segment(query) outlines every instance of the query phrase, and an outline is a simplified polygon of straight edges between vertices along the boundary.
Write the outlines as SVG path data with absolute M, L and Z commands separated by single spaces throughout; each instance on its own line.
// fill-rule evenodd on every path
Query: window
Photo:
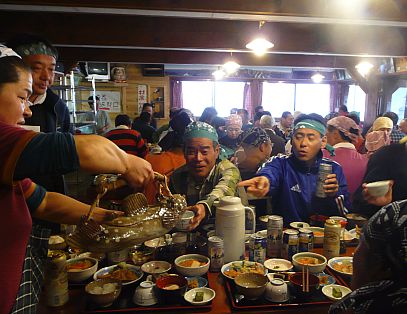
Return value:
M 270 83 L 264 82 L 263 86 L 262 105 L 265 111 L 270 111 L 273 117 L 281 117 L 282 113 L 286 111 L 294 112 L 295 86 L 295 84 L 281 83 Z
M 404 118 L 406 113 L 405 114 L 407 91 L 407 87 L 400 87 L 392 94 L 390 111 L 394 112 L 398 115 L 400 120 Z
M 191 110 L 195 116 L 200 116 L 205 108 L 211 106 L 216 108 L 219 117 L 226 117 L 230 115 L 230 110 L 233 108 L 243 108 L 244 82 L 224 82 L 202 81 L 183 81 L 182 84 L 183 104 L 184 108 Z
M 366 95 L 364 91 L 357 85 L 350 85 L 347 99 L 346 104 L 349 112 L 355 111 L 355 112 L 359 113 L 359 116 L 362 122 L 364 120 L 365 108 L 365 103 Z
M 280 117 L 284 111 L 288 111 L 292 113 L 295 111 L 300 111 L 303 113 L 310 113 L 314 112 L 324 116 L 328 114 L 330 110 L 330 84 L 304 84 L 282 83 L 265 83 L 263 85 L 263 93 L 262 104 L 265 110 L 271 111 L 273 117 Z

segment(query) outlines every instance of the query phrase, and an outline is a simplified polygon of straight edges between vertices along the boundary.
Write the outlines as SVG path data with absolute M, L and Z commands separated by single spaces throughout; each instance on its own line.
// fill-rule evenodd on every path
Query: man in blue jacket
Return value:
M 293 154 L 289 156 L 274 157 L 267 162 L 254 178 L 239 183 L 239 186 L 247 186 L 247 192 L 259 197 L 267 195 L 272 196 L 272 204 L 273 214 L 281 215 L 284 219 L 284 225 L 294 221 L 308 221 L 310 216 L 316 213 L 328 216 L 341 214 L 335 199 L 343 194 L 345 205 L 348 209 L 350 203 L 346 180 L 340 165 L 334 161 L 323 158 L 321 150 L 326 144 L 326 125 L 324 120 L 319 114 L 300 115 L 295 122 L 292 139 L 293 149 Z M 323 187 L 327 198 L 319 198 L 315 196 L 320 163 L 332 164 L 332 174 L 328 175 Z

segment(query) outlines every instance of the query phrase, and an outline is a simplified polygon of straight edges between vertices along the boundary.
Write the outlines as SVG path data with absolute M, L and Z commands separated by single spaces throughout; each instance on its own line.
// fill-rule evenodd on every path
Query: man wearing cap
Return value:
M 30 108 L 32 112 L 32 117 L 27 119 L 25 124 L 29 125 L 40 126 L 40 131 L 45 133 L 56 132 L 59 125 L 58 131 L 65 132 L 71 131 L 70 118 L 69 111 L 66 104 L 48 88 L 53 84 L 54 80 L 56 61 L 58 57 L 58 53 L 48 40 L 35 35 L 22 34 L 11 39 L 6 45 L 15 51 L 22 57 L 24 62 L 30 66 L 32 70 L 33 83 L 32 86 L 33 92 L 29 99 L 33 105 Z
M 335 198 L 343 194 L 345 201 L 345 206 L 349 209 L 349 194 L 344 174 L 340 165 L 333 161 L 323 158 L 321 150 L 326 145 L 325 122 L 323 118 L 316 114 L 300 115 L 296 120 L 292 138 L 293 152 L 292 156 L 276 156 L 264 165 L 255 178 L 240 183 L 239 185 L 248 187 L 247 191 L 257 197 L 268 195 L 272 197 L 272 204 L 273 214 L 282 215 L 285 226 L 294 221 L 308 221 L 310 216 L 316 213 L 328 216 L 339 214 Z M 319 167 L 321 163 L 332 165 L 332 173 L 328 175 L 323 187 L 327 198 L 319 198 L 315 196 Z
M 170 179 L 170 189 L 173 193 L 177 193 L 185 195 L 187 200 L 188 206 L 187 210 L 191 210 L 196 214 L 190 225 L 190 230 L 195 229 L 205 218 L 207 219 L 214 214 L 213 205 L 215 201 L 220 199 L 225 196 L 235 196 L 237 184 L 240 180 L 240 174 L 238 169 L 228 160 L 219 160 L 220 147 L 218 143 L 218 137 L 216 131 L 211 125 L 200 121 L 190 123 L 186 128 L 184 134 L 184 154 L 187 164 L 175 170 Z
M 323 151 L 324 157 L 331 159 L 337 162 L 342 166 L 346 179 L 351 199 L 352 199 L 353 194 L 360 185 L 362 181 L 366 168 L 368 160 L 366 156 L 359 153 L 356 149 L 354 143 L 357 143 L 360 136 L 360 129 L 354 120 L 344 116 L 340 116 L 332 119 L 327 122 L 327 130 L 326 134 L 327 138 L 327 143 L 334 148 L 333 154 L 324 149 Z

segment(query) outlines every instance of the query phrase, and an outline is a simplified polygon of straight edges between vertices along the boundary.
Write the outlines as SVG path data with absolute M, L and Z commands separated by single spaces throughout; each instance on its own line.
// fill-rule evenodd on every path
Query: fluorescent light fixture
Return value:
M 234 61 L 228 61 L 222 66 L 224 70 L 225 70 L 227 75 L 234 74 L 240 67 L 240 65 Z
M 211 74 L 214 76 L 215 80 L 220 80 L 224 78 L 226 74 L 223 70 L 219 69 L 215 71 Z
M 355 66 L 355 67 L 360 74 L 364 77 L 368 76 L 367 75 L 373 67 L 373 63 L 372 65 L 371 63 L 366 61 L 363 61 L 361 62 Z
M 323 74 L 317 73 L 315 74 L 311 77 L 311 78 L 314 83 L 321 83 L 322 81 L 325 77 L 326 76 L 321 75 Z
M 246 48 L 252 50 L 256 55 L 260 56 L 264 55 L 267 51 L 269 49 L 275 46 L 274 45 L 274 44 L 267 40 L 263 38 L 256 38 L 246 45 Z

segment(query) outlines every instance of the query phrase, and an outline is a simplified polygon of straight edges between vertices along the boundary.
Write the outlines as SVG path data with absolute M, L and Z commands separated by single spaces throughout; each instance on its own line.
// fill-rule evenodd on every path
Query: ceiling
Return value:
M 98 61 L 177 64 L 222 64 L 232 56 L 239 64 L 247 66 L 290 67 L 352 68 L 362 59 L 368 57 L 379 62 L 384 56 L 396 57 L 407 56 L 407 0 L 268 0 L 212 0 L 198 1 L 176 0 L 117 0 L 113 1 L 99 0 L 56 0 L 52 1 L 3 1 L 0 5 L 0 43 L 18 33 L 27 32 L 40 34 L 46 37 L 58 47 L 62 61 Z M 258 34 L 259 20 L 267 23 L 260 29 L 275 46 L 269 53 L 260 58 L 249 52 L 244 46 Z

